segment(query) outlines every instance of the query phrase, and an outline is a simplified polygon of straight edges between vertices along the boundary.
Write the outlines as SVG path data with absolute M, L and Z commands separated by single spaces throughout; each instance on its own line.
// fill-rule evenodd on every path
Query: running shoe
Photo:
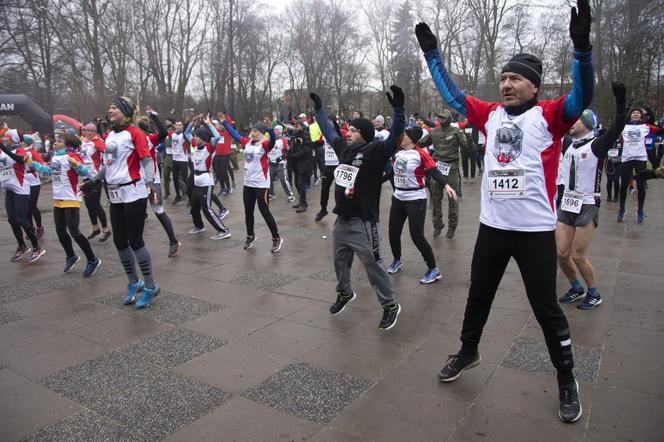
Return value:
M 324 217 L 328 215 L 327 209 L 323 208 L 316 214 L 315 221 L 317 222 L 321 221 Z
M 225 239 L 231 237 L 231 232 L 227 230 L 228 231 L 224 231 L 218 232 L 210 238 L 213 240 L 220 240 Z
M 395 326 L 397 322 L 397 318 L 401 310 L 401 306 L 397 303 L 389 305 L 383 307 L 383 316 L 379 324 L 379 329 L 384 330 L 388 330 Z
M 182 197 L 180 196 L 176 196 L 173 201 L 172 204 L 175 205 L 182 201 Z
M 636 216 L 637 223 L 642 224 L 644 221 L 646 216 L 644 212 L 642 211 L 637 211 Z
M 288 198 L 288 202 L 292 202 L 296 200 L 296 197 L 293 195 L 289 195 Z
M 300 207 L 301 207 L 301 203 L 298 203 L 293 205 L 292 204 L 292 208 L 296 209 Z
M 45 249 L 42 247 L 40 247 L 36 249 L 33 249 L 27 261 L 28 263 L 32 263 L 37 261 L 39 258 L 45 254 Z
M 25 246 L 19 246 L 11 259 L 11 262 L 17 262 L 21 260 L 26 254 L 30 253 L 31 249 L 30 249 Z
M 635 192 L 635 188 L 634 187 L 630 187 L 628 191 L 630 193 L 628 194 L 633 194 Z
M 619 210 L 617 218 L 617 222 L 620 223 L 624 222 L 625 212 L 624 210 Z
M 337 295 L 337 299 L 335 303 L 330 306 L 329 310 L 331 314 L 336 315 L 342 312 L 345 308 L 347 304 L 351 302 L 356 298 L 356 294 L 354 292 L 350 294 L 344 294 L 338 291 Z
M 160 292 L 160 286 L 157 284 L 155 284 L 154 287 L 150 288 L 145 287 L 141 296 L 135 305 L 136 309 L 141 309 L 149 307 L 150 303 Z
M 70 257 L 66 257 L 65 264 L 63 271 L 65 273 L 69 272 L 79 260 L 81 258 L 77 255 L 75 255 Z
M 188 234 L 190 235 L 199 234 L 205 232 L 205 227 L 200 228 L 196 227 L 195 227 L 189 231 Z
M 38 240 L 42 238 L 45 232 L 45 228 L 43 226 L 39 226 L 35 229 L 35 233 L 37 240 Z
M 247 236 L 243 248 L 246 250 L 250 249 L 253 245 L 256 240 L 256 236 L 254 235 L 252 236 Z
M 127 294 L 125 299 L 122 304 L 126 305 L 133 304 L 136 300 L 137 293 L 142 291 L 144 288 L 144 281 L 140 279 L 137 283 L 131 284 L 131 283 L 127 285 Z
M 559 302 L 565 304 L 570 304 L 583 298 L 586 296 L 586 290 L 583 288 L 576 290 L 574 288 L 570 288 L 563 296 L 559 298 Z
M 437 268 L 432 268 L 434 269 L 429 269 L 424 276 L 420 279 L 420 283 L 425 284 L 429 284 L 435 282 L 440 279 L 441 279 L 442 275 L 439 269 Z
M 388 266 L 387 271 L 390 274 L 394 274 L 398 272 L 398 271 L 403 265 L 402 261 L 400 259 L 396 259 Z
M 97 230 L 93 230 L 87 237 L 88 240 L 92 239 L 101 234 L 102 233 L 101 229 L 95 229 Z
M 94 274 L 101 264 L 101 259 L 97 258 L 93 261 L 88 261 L 86 267 L 82 273 L 83 277 L 90 277 Z
M 274 238 L 272 239 L 272 243 L 271 252 L 273 253 L 277 253 L 281 249 L 283 242 L 283 238 Z
M 296 209 L 296 213 L 302 213 L 306 211 L 308 207 L 308 205 L 304 204 L 305 205 L 301 205 Z
M 273 200 L 277 198 L 276 195 L 269 195 L 269 200 Z
M 113 233 L 109 230 L 105 231 L 103 231 L 99 240 L 99 242 L 104 242 L 109 239 L 112 234 Z
M 596 307 L 602 303 L 602 299 L 599 293 L 592 294 L 588 293 L 583 300 L 577 307 L 578 309 L 588 310 L 592 309 Z
M 481 358 L 479 352 L 470 357 L 464 357 L 460 352 L 455 355 L 450 355 L 444 367 L 439 372 L 439 378 L 441 382 L 451 382 L 455 380 L 465 371 L 475 367 L 480 364 Z
M 442 232 L 442 228 L 436 228 L 434 229 L 433 238 L 438 237 L 440 236 Z
M 231 211 L 227 208 L 223 208 L 219 214 L 218 218 L 221 220 L 222 220 L 227 217 L 227 216 L 230 212 Z
M 454 238 L 455 234 L 455 228 L 453 228 L 449 227 L 447 231 L 446 236 L 447 239 L 451 239 Z
M 321 179 L 320 175 L 318 178 L 317 177 L 314 183 L 314 186 L 316 186 L 320 183 Z
M 178 241 L 169 245 L 169 250 L 168 257 L 175 257 L 178 253 L 181 247 L 182 243 Z
M 579 398 L 578 383 L 575 379 L 573 384 L 563 385 L 559 385 L 559 399 L 560 403 L 559 408 L 559 418 L 566 423 L 571 423 L 576 421 L 582 416 L 582 407 Z

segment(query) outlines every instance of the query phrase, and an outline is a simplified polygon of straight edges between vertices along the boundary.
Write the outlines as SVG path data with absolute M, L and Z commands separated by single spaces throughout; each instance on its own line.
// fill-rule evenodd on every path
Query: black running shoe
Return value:
M 347 304 L 351 302 L 356 298 L 356 294 L 354 292 L 350 294 L 345 294 L 338 292 L 337 295 L 337 299 L 335 303 L 330 306 L 329 310 L 331 314 L 335 315 L 341 313 L 345 308 Z
M 464 357 L 459 353 L 455 355 L 449 355 L 449 358 L 446 364 L 439 372 L 439 379 L 443 382 L 451 382 L 457 379 L 461 375 L 463 371 L 470 369 L 480 364 L 481 357 L 478 351 L 476 354 L 470 357 Z
M 254 235 L 252 236 L 247 236 L 243 248 L 246 250 L 250 249 L 253 245 L 256 240 L 256 236 Z
M 92 239 L 101 234 L 102 233 L 101 229 L 95 229 L 97 230 L 93 230 L 87 237 L 88 240 Z
M 396 303 L 395 304 L 387 305 L 383 307 L 383 316 L 379 324 L 379 329 L 384 330 L 388 330 L 395 326 L 397 321 L 397 318 L 401 310 L 400 304 Z
M 560 402 L 559 417 L 564 423 L 571 423 L 576 421 L 582 416 L 582 407 L 579 398 L 578 387 L 578 383 L 575 379 L 574 383 L 565 385 L 559 385 L 559 398 Z
M 315 221 L 318 222 L 322 220 L 328 213 L 326 209 L 322 209 L 316 214 L 315 219 Z
M 99 242 L 105 242 L 112 234 L 113 233 L 109 230 L 105 231 L 103 231 L 99 240 Z

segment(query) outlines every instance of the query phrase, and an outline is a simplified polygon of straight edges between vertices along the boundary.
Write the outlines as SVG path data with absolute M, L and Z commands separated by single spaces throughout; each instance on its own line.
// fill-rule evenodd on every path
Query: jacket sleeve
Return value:
M 581 114 L 590 104 L 592 100 L 594 88 L 594 69 L 592 61 L 592 51 L 586 51 L 588 52 L 573 50 L 572 73 L 572 77 L 573 83 L 572 90 L 565 98 L 563 106 L 563 122 L 567 123 L 578 118 Z
M 389 136 L 383 143 L 382 151 L 383 159 L 387 160 L 393 156 L 397 148 L 397 143 L 404 131 L 405 123 L 405 109 L 402 107 L 393 109 L 393 121 Z
M 608 150 L 612 148 L 622 132 L 624 128 L 626 119 L 626 104 L 623 98 L 620 101 L 616 100 L 616 110 L 613 124 L 601 135 L 594 140 L 591 145 L 591 150 L 596 157 L 601 159 L 607 157 Z
M 444 101 L 452 108 L 461 114 L 466 115 L 466 95 L 462 92 L 449 74 L 440 57 L 439 50 L 436 48 L 424 53 L 425 59 L 435 85 Z
M 157 137 L 158 144 L 163 142 L 166 137 L 168 136 L 168 132 L 166 128 L 161 120 L 156 113 L 147 113 L 155 125 L 157 129 L 158 139 Z

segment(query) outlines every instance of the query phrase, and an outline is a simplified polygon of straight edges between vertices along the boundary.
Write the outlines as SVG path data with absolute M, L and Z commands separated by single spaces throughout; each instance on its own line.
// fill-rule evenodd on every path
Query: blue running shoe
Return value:
M 70 271 L 79 260 L 81 258 L 77 255 L 75 255 L 70 257 L 66 257 L 65 266 L 63 272 L 66 273 Z
M 624 222 L 625 212 L 624 210 L 619 210 L 619 212 L 617 218 L 617 222 L 620 223 Z
M 142 291 L 144 288 L 144 281 L 140 279 L 137 283 L 133 284 L 128 284 L 127 286 L 128 292 L 127 290 L 127 295 L 123 303 L 125 305 L 133 304 L 136 300 L 136 296 L 138 292 Z
M 637 223 L 641 224 L 643 223 L 646 216 L 644 212 L 642 211 L 637 211 L 636 216 Z
M 578 290 L 571 288 L 563 296 L 559 298 L 559 302 L 565 304 L 570 304 L 583 298 L 586 296 L 586 289 L 582 288 Z
M 387 269 L 388 274 L 395 274 L 403 265 L 403 264 L 400 259 L 395 259 L 390 265 Z
M 434 269 L 429 269 L 424 276 L 420 279 L 420 283 L 425 284 L 429 284 L 435 282 L 440 279 L 441 279 L 442 276 L 440 270 L 437 268 L 432 268 Z
M 155 284 L 153 288 L 144 288 L 141 296 L 136 303 L 136 309 L 141 309 L 149 307 L 151 300 L 157 296 L 160 292 L 160 288 L 158 284 Z
M 602 299 L 599 293 L 592 294 L 588 293 L 584 299 L 577 307 L 577 308 L 585 310 L 589 310 L 594 308 L 602 303 Z
M 88 261 L 86 267 L 83 272 L 83 277 L 90 277 L 94 274 L 101 264 L 101 259 L 97 258 L 93 261 Z

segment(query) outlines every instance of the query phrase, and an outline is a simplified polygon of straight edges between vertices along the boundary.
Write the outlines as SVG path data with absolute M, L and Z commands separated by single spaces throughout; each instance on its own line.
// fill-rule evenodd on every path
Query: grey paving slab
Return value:
M 199 319 L 183 324 L 183 327 L 210 336 L 214 336 L 232 341 L 237 341 L 253 332 L 278 321 L 278 319 L 274 317 L 230 307 L 227 307 L 220 311 L 213 312 Z
M 516 339 L 513 345 L 501 363 L 502 366 L 526 371 L 532 371 L 548 373 L 555 376 L 556 372 L 555 369 L 551 363 L 549 354 L 545 343 L 536 339 L 522 336 Z M 588 382 L 594 382 L 597 377 L 600 364 L 601 354 L 600 350 L 572 344 L 572 348 L 574 357 L 574 374 L 577 379 Z
M 0 365 L 0 393 L 18 386 L 30 382 L 26 377 L 20 375 L 8 367 Z
M 328 423 L 345 408 L 362 394 L 373 383 L 366 379 L 341 374 L 329 369 L 324 369 L 306 363 L 298 362 L 286 367 L 276 374 L 246 392 L 244 396 L 255 401 L 269 405 L 281 410 L 316 423 Z
M 111 349 L 115 349 L 149 337 L 167 332 L 175 328 L 168 324 L 148 318 L 142 315 L 125 314 L 72 330 L 71 333 L 75 334 L 84 338 L 89 341 L 102 345 Z
M 24 319 L 22 315 L 16 311 L 4 309 L 5 308 L 0 308 L 0 325 L 4 325 Z
M 328 342 L 339 334 L 334 332 L 314 327 L 303 325 L 285 320 L 281 320 L 263 328 L 239 340 L 240 343 L 249 347 L 260 350 L 282 355 L 294 359 L 300 358 Z
M 55 335 L 66 332 L 62 328 L 49 324 L 35 318 L 30 318 L 13 322 L 2 327 L 0 335 L 0 341 L 6 343 L 11 346 L 18 346 L 31 344 L 42 340 L 51 338 Z
M 171 368 L 189 361 L 197 357 L 215 350 L 224 345 L 227 341 L 214 337 L 204 335 L 182 328 L 177 328 L 169 332 L 155 336 L 125 347 L 120 350 L 129 358 L 137 360 L 141 360 L 160 367 Z
M 230 395 L 220 390 L 191 380 L 144 361 L 135 355 L 114 351 L 41 379 L 38 383 L 57 393 L 68 398 L 105 417 L 124 424 L 131 428 L 141 428 L 147 440 L 159 440 L 186 424 L 206 414 L 230 399 Z
M 174 325 L 179 325 L 200 318 L 212 312 L 218 311 L 224 309 L 223 305 L 217 304 L 164 291 L 157 296 L 151 303 L 149 308 L 141 310 L 137 310 L 133 305 L 123 306 L 122 301 L 126 294 L 122 292 L 104 296 L 95 301 L 124 310 L 136 315 L 140 315 Z
M 139 428 L 131 429 L 110 419 L 89 410 L 83 410 L 80 412 L 69 416 L 53 424 L 47 426 L 21 440 L 21 442 L 58 442 L 62 441 L 79 442 L 97 441 L 102 442 L 126 441 L 127 442 L 132 441 L 147 440 L 146 435 L 142 434 Z
M 231 281 L 230 282 L 237 285 L 255 288 L 265 290 L 271 290 L 276 289 L 293 281 L 298 278 L 296 276 L 267 271 L 265 272 L 251 272 L 243 274 Z

